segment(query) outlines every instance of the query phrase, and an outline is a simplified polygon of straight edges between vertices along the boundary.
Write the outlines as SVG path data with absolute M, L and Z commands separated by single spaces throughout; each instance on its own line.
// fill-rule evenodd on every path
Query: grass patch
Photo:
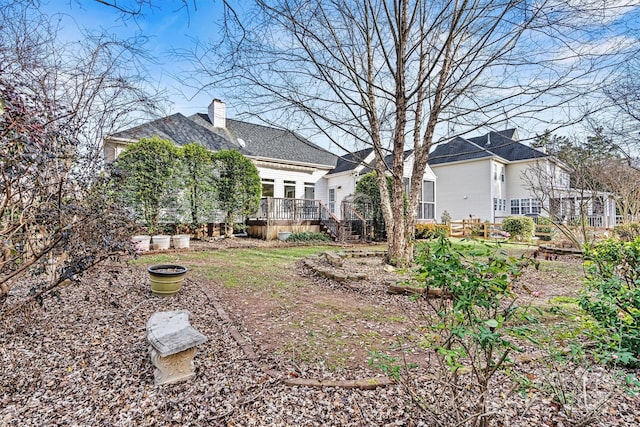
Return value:
M 301 246 L 297 247 L 270 249 L 240 249 L 174 253 L 145 255 L 131 262 L 135 265 L 143 265 L 164 264 L 168 263 L 184 265 L 194 273 L 230 288 L 242 286 L 260 289 L 271 287 L 285 290 L 297 284 L 290 272 L 291 266 L 300 259 L 327 250 L 336 250 L 336 247 L 316 246 Z

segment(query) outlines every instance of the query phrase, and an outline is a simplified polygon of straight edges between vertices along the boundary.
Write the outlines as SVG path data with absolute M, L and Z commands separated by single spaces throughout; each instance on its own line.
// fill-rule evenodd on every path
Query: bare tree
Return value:
M 535 138 L 533 145 L 547 152 L 549 156 L 539 160 L 523 173 L 523 178 L 533 195 L 541 202 L 543 211 L 547 214 L 557 229 L 578 248 L 596 238 L 590 230 L 591 226 L 586 219 L 594 210 L 601 209 L 604 214 L 606 200 L 616 195 L 607 192 L 616 193 L 616 188 L 609 186 L 606 178 L 612 170 L 607 169 L 609 164 L 614 165 L 621 161 L 616 147 L 611 140 L 603 138 L 600 131 L 594 136 L 589 136 L 583 141 L 563 136 L 552 135 L 549 131 Z
M 615 195 L 616 207 L 621 217 L 623 223 L 632 222 L 636 222 L 640 220 L 640 170 L 635 162 L 630 165 L 629 159 L 609 159 L 601 161 L 594 173 L 597 180 L 609 191 Z
M 616 142 L 617 148 L 622 155 L 627 158 L 629 167 L 637 167 L 634 159 L 637 155 L 637 150 L 640 143 L 640 62 L 636 55 L 635 59 L 630 61 L 620 68 L 618 76 L 611 85 L 605 87 L 604 92 L 609 102 L 609 107 L 601 114 L 591 117 L 589 122 L 592 128 L 601 128 L 612 139 Z
M 371 145 L 374 149 L 379 186 L 387 230 L 390 262 L 406 263 L 413 258 L 412 242 L 422 178 L 433 145 L 458 133 L 467 133 L 484 126 L 494 126 L 517 117 L 533 117 L 550 108 L 576 100 L 601 81 L 616 60 L 612 52 L 604 64 L 586 36 L 605 15 L 602 3 L 579 2 L 579 6 L 553 0 L 536 2 L 520 1 L 335 0 L 329 1 L 256 1 L 256 9 L 236 32 L 232 26 L 226 26 L 227 44 L 199 45 L 190 55 L 202 72 L 194 85 L 226 92 L 264 120 L 288 123 L 289 127 L 300 129 L 310 126 L 346 151 Z M 408 216 L 404 212 L 404 152 L 412 148 L 415 159 L 410 173 L 412 177 L 408 197 Z M 393 177 L 393 194 L 390 204 L 386 184 L 385 173 Z M 388 165 L 384 159 L 390 152 L 394 157 Z
M 121 125 L 127 125 L 132 114 L 149 110 L 156 104 L 141 88 L 141 75 L 135 68 L 139 52 L 137 41 L 118 41 L 109 37 L 88 35 L 80 44 L 62 44 L 57 37 L 58 28 L 38 9 L 38 2 L 13 2 L 0 9 L 0 198 L 0 301 L 5 300 L 12 285 L 26 273 L 38 273 L 50 268 L 54 270 L 34 293 L 38 294 L 85 270 L 113 252 L 123 249 L 128 225 L 126 216 L 118 205 L 113 203 L 106 180 L 97 175 L 101 162 L 102 138 Z

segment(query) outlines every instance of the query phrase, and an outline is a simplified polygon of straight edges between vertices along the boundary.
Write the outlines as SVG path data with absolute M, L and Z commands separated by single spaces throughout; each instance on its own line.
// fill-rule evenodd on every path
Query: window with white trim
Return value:
M 291 199 L 295 198 L 295 181 L 289 181 L 285 180 L 284 183 L 284 197 L 287 198 L 291 198 Z
M 523 198 L 521 199 L 512 199 L 510 203 L 510 213 L 513 215 L 533 215 L 540 214 L 542 209 L 542 204 L 540 200 L 531 198 Z
M 262 190 L 262 197 L 273 197 L 274 195 L 274 179 L 270 179 L 264 178 L 261 180 Z
M 315 198 L 315 183 L 305 182 L 304 185 L 304 199 L 310 200 L 314 200 Z

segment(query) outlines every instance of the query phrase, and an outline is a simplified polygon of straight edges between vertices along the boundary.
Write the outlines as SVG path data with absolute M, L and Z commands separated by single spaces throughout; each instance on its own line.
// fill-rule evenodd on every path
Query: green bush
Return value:
M 328 242 L 332 240 L 325 234 L 318 232 L 299 232 L 297 233 L 293 233 L 285 240 L 288 242 Z
M 509 233 L 512 239 L 520 241 L 529 241 L 533 236 L 535 228 L 535 223 L 531 218 L 522 216 L 511 216 L 502 221 L 502 230 Z
M 540 240 L 545 241 L 551 241 L 556 233 L 556 230 L 551 219 L 546 217 L 538 217 L 538 227 L 535 229 L 541 233 L 549 234 L 545 235 L 539 236 Z
M 448 232 L 449 228 L 448 225 L 442 224 L 424 223 L 426 224 L 416 224 L 415 237 L 417 239 L 431 239 L 444 238 L 448 237 Z
M 488 392 L 492 378 L 508 360 L 509 355 L 515 351 L 521 351 L 517 344 L 517 336 L 526 338 L 529 333 L 519 328 L 518 322 L 513 322 L 521 312 L 515 304 L 516 295 L 512 291 L 515 281 L 529 261 L 505 256 L 498 250 L 489 246 L 480 245 L 471 252 L 463 254 L 447 239 L 439 239 L 416 253 L 416 273 L 412 280 L 412 284 L 430 289 L 439 287 L 442 298 L 415 299 L 429 305 L 425 316 L 421 321 L 421 345 L 434 351 L 439 363 L 434 364 L 442 369 L 443 387 L 450 387 L 448 391 L 453 400 L 452 407 L 461 408 L 465 406 L 464 399 L 469 399 L 457 391 L 461 380 L 460 376 L 464 375 L 465 386 L 471 395 L 478 396 L 477 407 L 484 408 L 491 398 Z M 469 425 L 482 425 L 479 423 L 469 423 Z
M 634 240 L 640 236 L 640 223 L 631 223 L 619 225 L 614 227 L 614 232 L 617 237 L 621 240 L 629 242 Z
M 585 253 L 587 272 L 587 277 L 580 298 L 580 306 L 594 317 L 601 327 L 605 329 L 608 333 L 601 338 L 603 346 L 617 363 L 634 366 L 640 366 L 640 237 L 631 242 L 625 242 L 610 240 L 586 249 Z

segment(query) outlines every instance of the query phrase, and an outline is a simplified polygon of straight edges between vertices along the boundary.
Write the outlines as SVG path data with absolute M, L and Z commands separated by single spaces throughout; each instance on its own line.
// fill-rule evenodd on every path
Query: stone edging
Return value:
M 227 327 L 229 332 L 233 338 L 241 348 L 247 359 L 253 362 L 266 374 L 275 379 L 282 379 L 284 384 L 288 386 L 329 387 L 335 387 L 349 389 L 356 389 L 369 390 L 393 384 L 394 381 L 385 377 L 376 377 L 354 380 L 330 380 L 316 379 L 294 378 L 282 378 L 286 375 L 271 366 L 260 361 L 260 358 L 253 348 L 252 344 L 242 336 L 232 320 L 221 305 L 220 301 L 196 282 L 190 279 L 184 279 L 191 283 L 200 286 L 211 303 L 222 321 Z
M 385 256 L 387 252 L 381 251 L 371 251 L 349 250 L 336 252 L 332 251 L 326 251 L 316 255 L 304 259 L 304 264 L 318 275 L 339 282 L 344 282 L 348 280 L 363 280 L 367 278 L 367 275 L 363 273 L 349 273 L 341 269 L 345 258 L 354 258 L 377 257 Z M 323 267 L 319 262 L 323 256 L 332 267 L 338 271 Z

